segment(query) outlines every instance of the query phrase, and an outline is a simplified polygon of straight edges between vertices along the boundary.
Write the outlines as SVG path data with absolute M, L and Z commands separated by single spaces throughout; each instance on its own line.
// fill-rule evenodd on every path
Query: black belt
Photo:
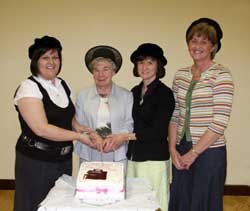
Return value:
M 28 137 L 27 135 L 23 134 L 21 134 L 20 139 L 21 137 L 22 141 L 26 143 L 28 147 L 33 147 L 38 149 L 41 150 L 57 154 L 61 155 L 65 155 L 71 152 L 72 152 L 72 146 L 70 145 L 62 147 L 55 146 L 49 145 L 45 143 L 36 140 L 36 139 Z

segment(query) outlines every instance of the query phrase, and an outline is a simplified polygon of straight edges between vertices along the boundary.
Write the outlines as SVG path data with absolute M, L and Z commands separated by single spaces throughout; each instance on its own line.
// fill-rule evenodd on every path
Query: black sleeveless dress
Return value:
M 64 141 L 62 142 L 52 141 L 36 135 L 25 122 L 20 113 L 17 106 L 16 107 L 22 132 L 17 142 L 16 147 L 15 179 L 15 184 L 16 188 L 15 195 L 14 211 L 36 211 L 40 202 L 45 198 L 49 191 L 54 185 L 55 181 L 63 174 L 72 174 L 72 157 L 73 145 L 72 140 Z M 45 112 L 49 123 L 58 127 L 63 128 L 68 130 L 72 130 L 71 122 L 75 114 L 75 109 L 70 97 L 70 90 L 64 80 L 60 81 L 67 95 L 69 102 L 68 107 L 62 108 L 53 103 L 47 92 L 38 81 L 36 81 L 32 76 L 28 78 L 36 83 L 43 96 L 42 100 Z M 32 145 L 37 142 L 42 148 L 40 149 Z M 61 153 L 64 148 L 69 150 L 65 153 Z M 31 140 L 31 142 L 27 142 L 27 140 Z

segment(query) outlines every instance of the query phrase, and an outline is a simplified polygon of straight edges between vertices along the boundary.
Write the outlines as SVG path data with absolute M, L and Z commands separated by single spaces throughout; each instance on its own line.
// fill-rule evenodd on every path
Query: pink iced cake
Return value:
M 125 199 L 125 183 L 124 168 L 123 163 L 115 162 L 85 162 L 81 164 L 77 179 L 76 187 L 76 191 L 75 198 L 84 203 L 97 204 L 95 205 L 109 204 Z

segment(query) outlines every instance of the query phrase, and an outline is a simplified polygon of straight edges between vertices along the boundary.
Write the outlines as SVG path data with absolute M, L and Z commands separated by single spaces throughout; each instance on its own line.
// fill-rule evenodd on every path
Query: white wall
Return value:
M 0 179 L 14 179 L 14 151 L 16 140 L 20 132 L 17 116 L 13 104 L 13 95 L 16 88 L 21 81 L 30 75 L 27 49 L 33 42 L 34 38 L 42 36 L 46 34 L 57 37 L 63 45 L 63 67 L 60 76 L 67 80 L 75 94 L 81 89 L 92 84 L 92 79 L 85 66 L 83 58 L 86 51 L 91 47 L 101 44 L 111 45 L 119 49 L 123 56 L 124 61 L 121 72 L 114 78 L 117 83 L 129 89 L 137 83 L 138 79 L 132 76 L 132 65 L 129 60 L 129 56 L 136 47 L 143 42 L 153 42 L 159 44 L 164 50 L 169 61 L 167 68 L 167 76 L 162 80 L 170 87 L 175 71 L 179 68 L 191 64 L 191 60 L 188 54 L 185 39 L 185 31 L 191 22 L 200 17 L 210 17 L 216 19 L 220 24 L 223 30 L 222 48 L 216 57 L 216 61 L 225 65 L 231 69 L 236 87 L 231 121 L 226 133 L 228 142 L 228 169 L 227 184 L 250 185 L 250 164 L 249 160 L 250 144 L 248 139 L 250 111 L 249 106 L 249 87 L 250 73 L 248 69 L 250 65 L 250 12 L 250 0 L 235 1 L 231 0 L 192 0 L 188 1 L 168 0 L 108 0 L 104 1 L 94 0 L 90 1 L 84 0 L 45 0 L 41 1 L 25 0 L 0 0 L 0 27 L 1 32 L 0 47 L 0 88 L 1 104 L 0 115 L 1 119 L 0 126 L 1 139 L 0 144 Z M 77 161 L 75 161 L 75 173 L 77 170 Z

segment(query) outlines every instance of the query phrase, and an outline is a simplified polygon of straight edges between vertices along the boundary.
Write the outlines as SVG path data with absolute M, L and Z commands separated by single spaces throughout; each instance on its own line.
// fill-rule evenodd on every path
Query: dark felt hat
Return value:
M 218 45 L 217 52 L 219 51 L 221 47 L 221 43 L 220 40 L 222 39 L 223 35 L 223 34 L 222 30 L 220 26 L 215 20 L 208 18 L 201 18 L 199 19 L 194 21 L 188 28 L 186 32 L 186 40 L 187 42 L 187 37 L 189 33 L 193 26 L 194 26 L 200 23 L 206 23 L 211 26 L 214 27 L 214 28 L 216 32 L 218 41 Z
M 167 60 L 165 56 L 164 55 L 162 48 L 155 44 L 151 43 L 145 43 L 143 44 L 142 44 L 134 51 L 130 57 L 131 62 L 135 64 L 136 64 L 137 58 L 141 56 L 149 56 L 160 60 L 164 66 L 167 64 Z
M 31 60 L 33 56 L 35 51 L 36 50 L 40 48 L 57 49 L 61 51 L 62 49 L 62 47 L 60 43 L 56 38 L 52 37 L 46 35 L 41 38 L 37 38 L 34 40 L 34 44 L 30 46 L 28 51 L 29 55 L 29 57 Z
M 104 45 L 100 45 L 94 47 L 89 50 L 88 51 L 85 56 L 85 63 L 89 71 L 91 72 L 90 64 L 94 59 L 99 57 L 108 58 L 112 60 L 116 65 L 117 69 L 115 70 L 116 72 L 117 73 L 121 67 L 122 63 L 122 57 L 119 51 L 116 49 L 112 47 Z

